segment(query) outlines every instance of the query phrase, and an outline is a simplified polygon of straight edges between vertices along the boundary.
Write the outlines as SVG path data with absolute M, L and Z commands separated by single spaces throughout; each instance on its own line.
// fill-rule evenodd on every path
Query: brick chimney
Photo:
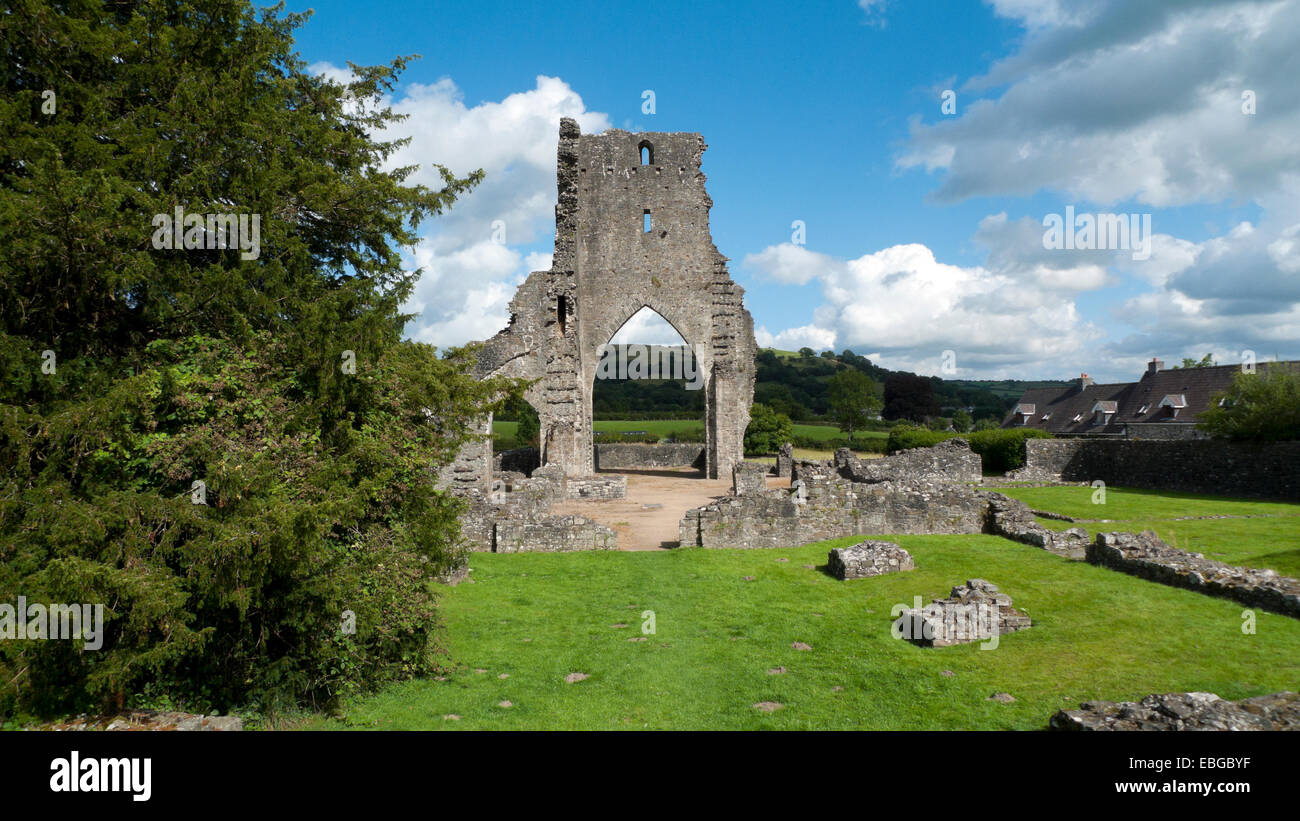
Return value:
M 1147 374 L 1153 375 L 1162 369 L 1164 363 L 1156 358 L 1154 358 L 1148 363 Z
M 1083 391 L 1085 388 L 1094 384 L 1094 380 L 1086 373 L 1081 373 L 1079 377 L 1075 381 L 1076 391 Z

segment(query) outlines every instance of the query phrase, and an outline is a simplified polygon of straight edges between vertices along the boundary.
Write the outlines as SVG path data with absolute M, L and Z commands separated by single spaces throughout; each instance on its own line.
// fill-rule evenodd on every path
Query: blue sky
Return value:
M 555 137 L 559 116 L 575 116 L 587 132 L 612 128 L 703 133 L 714 239 L 745 291 L 761 344 L 856 350 L 886 366 L 939 374 L 943 350 L 955 351 L 959 377 L 1067 378 L 1085 370 L 1102 379 L 1133 379 L 1153 354 L 1167 361 L 1212 351 L 1225 364 L 1251 349 L 1260 358 L 1300 358 L 1300 140 L 1300 96 L 1295 87 L 1300 11 L 1296 0 L 1196 0 L 1132 3 L 1074 0 L 843 0 L 812 4 L 602 3 L 310 3 L 316 14 L 297 34 L 299 53 L 317 70 L 344 77 L 347 61 L 366 65 L 418 53 L 391 102 L 412 119 L 397 130 L 414 138 L 399 163 L 442 163 L 459 173 L 483 166 L 489 178 L 445 217 L 428 222 L 409 259 L 426 271 L 411 307 L 421 314 L 408 333 L 443 346 L 489 336 L 505 324 L 509 299 L 522 276 L 549 266 L 553 226 Z M 1043 248 L 1043 218 L 1069 206 L 1079 213 L 1150 214 L 1153 238 L 1147 259 L 1135 259 L 1130 249 L 1058 250 Z M 666 341 L 664 325 L 637 319 L 619 341 Z M 806 224 L 806 244 L 792 243 L 792 221 Z M 956 93 L 956 112 L 940 109 L 945 88 Z M 644 90 L 655 92 L 654 114 L 642 112 Z

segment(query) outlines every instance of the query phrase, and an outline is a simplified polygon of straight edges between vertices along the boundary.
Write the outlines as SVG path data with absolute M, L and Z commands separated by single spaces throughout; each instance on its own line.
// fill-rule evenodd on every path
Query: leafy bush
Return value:
M 661 440 L 682 443 L 704 443 L 706 440 L 705 432 L 703 427 L 695 428 L 675 429 L 668 432 Z
M 913 427 L 898 427 L 892 431 L 888 440 L 888 452 L 893 453 L 906 449 L 920 447 L 930 447 L 952 438 L 965 438 L 969 443 L 972 450 L 981 456 L 982 470 L 986 473 L 1004 473 L 1024 466 L 1026 457 L 1024 441 L 1030 438 L 1051 438 L 1051 434 L 1040 430 L 1026 428 L 985 430 L 967 434 L 934 431 Z
M 790 440 L 794 447 L 815 450 L 833 450 L 843 447 L 847 447 L 856 452 L 863 453 L 886 453 L 888 441 L 885 437 L 860 437 L 852 440 L 842 437 L 823 439 L 800 435 L 796 435 Z
M 1000 474 L 1023 467 L 1026 461 L 1025 440 L 1032 438 L 1052 438 L 1050 433 L 1036 429 L 1021 428 L 1017 429 L 1000 429 L 975 432 L 966 436 L 973 450 L 981 456 L 983 473 Z
M 1300 439 L 1300 374 L 1293 368 L 1270 364 L 1264 372 L 1255 374 L 1237 373 L 1229 389 L 1213 398 L 1208 409 L 1201 416 L 1197 426 L 1214 436 L 1238 440 L 1279 441 Z
M 754 403 L 751 409 L 751 419 L 744 435 L 744 449 L 747 456 L 769 455 L 777 452 L 783 444 L 793 439 L 793 429 L 791 421 L 786 415 L 778 413 L 763 403 Z

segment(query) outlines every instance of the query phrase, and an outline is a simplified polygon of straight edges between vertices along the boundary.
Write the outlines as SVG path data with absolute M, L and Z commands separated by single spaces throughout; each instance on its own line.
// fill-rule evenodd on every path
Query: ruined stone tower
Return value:
M 725 260 L 711 240 L 708 221 L 711 204 L 700 162 L 706 147 L 700 134 L 653 132 L 635 134 L 618 130 L 583 137 L 575 120 L 561 119 L 557 159 L 558 197 L 554 254 L 551 270 L 531 273 L 512 300 L 510 325 L 486 343 L 476 371 L 480 378 L 495 374 L 539 380 L 525 396 L 540 416 L 542 464 L 559 464 L 567 477 L 593 473 L 592 394 L 600 350 L 630 317 L 646 306 L 658 313 L 695 349 L 705 381 L 707 475 L 729 477 L 732 466 L 743 459 L 743 437 L 751 412 L 756 350 L 751 317 L 742 302 L 743 290 L 730 279 Z M 490 473 L 473 471 L 476 482 Z

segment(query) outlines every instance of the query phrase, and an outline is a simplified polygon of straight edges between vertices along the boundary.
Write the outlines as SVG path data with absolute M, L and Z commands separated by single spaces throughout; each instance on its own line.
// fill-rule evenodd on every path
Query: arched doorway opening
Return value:
M 598 470 L 623 469 L 639 471 L 669 470 L 679 474 L 692 472 L 705 473 L 707 377 L 695 351 L 672 324 L 650 306 L 643 306 L 627 319 L 597 351 L 591 390 L 591 413 L 594 468 Z M 644 464 L 635 464 L 627 457 L 644 452 L 648 457 Z M 654 445 L 658 448 L 601 448 L 616 445 Z

